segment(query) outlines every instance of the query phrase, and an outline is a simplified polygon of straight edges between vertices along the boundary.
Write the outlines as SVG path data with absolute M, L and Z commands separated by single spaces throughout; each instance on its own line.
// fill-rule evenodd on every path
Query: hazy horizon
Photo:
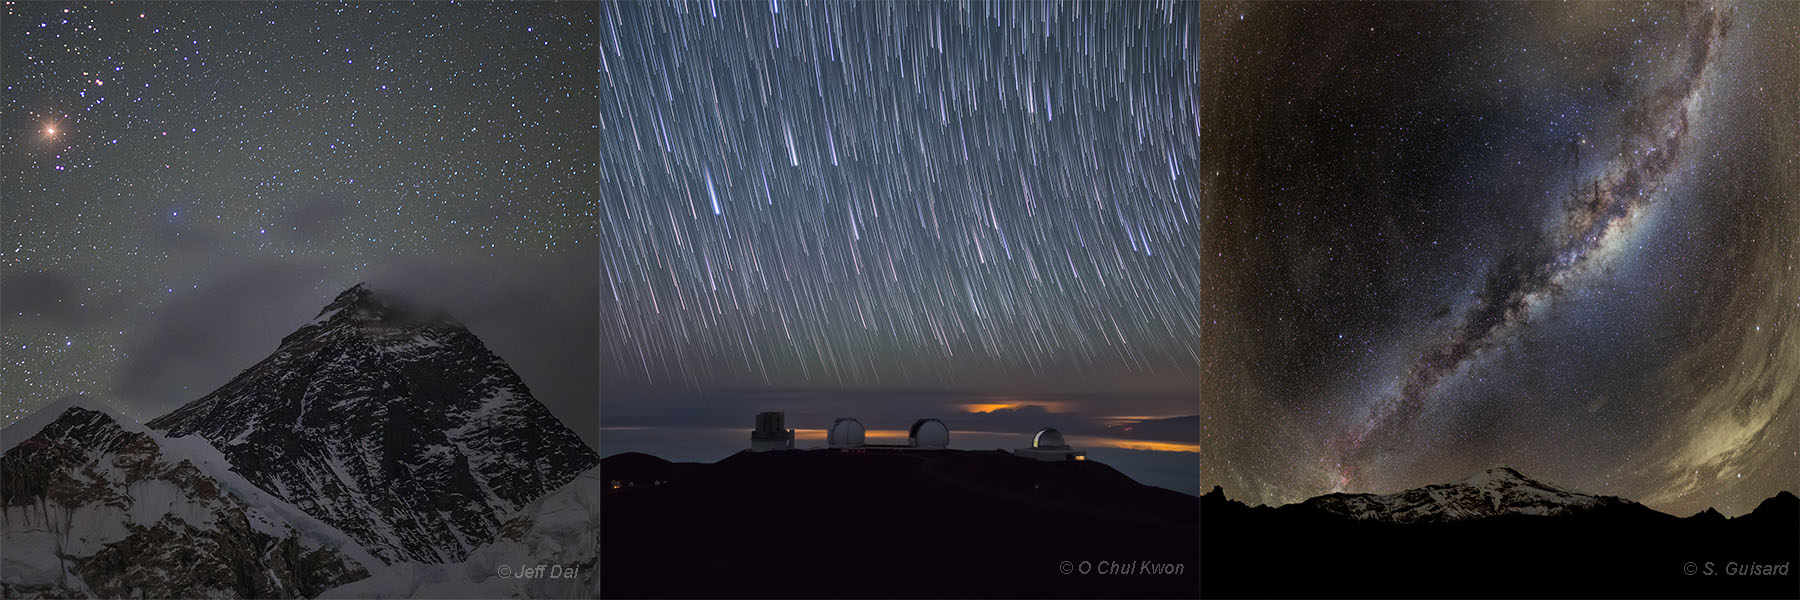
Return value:
M 757 412 L 783 411 L 787 428 L 796 430 L 796 448 L 825 447 L 825 430 L 839 417 L 855 418 L 865 427 L 869 443 L 905 444 L 908 427 L 919 418 L 936 418 L 951 430 L 951 449 L 985 450 L 1027 447 L 1037 430 L 1052 426 L 1062 432 L 1071 446 L 1088 451 L 1089 459 L 1105 463 L 1139 482 L 1199 496 L 1198 424 L 1181 421 L 1172 426 L 1151 426 L 1128 431 L 1108 428 L 1159 419 L 1194 418 L 1191 394 L 1008 394 L 992 392 L 903 389 L 754 389 L 703 393 L 682 393 L 659 396 L 612 392 L 603 397 L 599 450 L 603 457 L 626 452 L 641 452 L 677 462 L 714 462 L 749 447 L 749 436 Z

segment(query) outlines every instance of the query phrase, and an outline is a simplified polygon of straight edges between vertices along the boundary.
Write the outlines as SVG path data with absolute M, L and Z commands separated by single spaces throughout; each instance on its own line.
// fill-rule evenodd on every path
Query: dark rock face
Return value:
M 360 285 L 343 292 L 310 323 L 284 338 L 277 351 L 214 392 L 148 424 L 173 436 L 200 435 L 214 444 L 248 480 L 345 532 L 384 561 L 454 562 L 495 532 L 503 517 L 597 464 L 599 456 L 540 404 L 510 367 L 460 324 L 443 313 L 393 302 Z
M 168 455 L 151 434 L 128 430 L 103 412 L 71 406 L 47 426 L 0 457 L 0 507 L 4 507 L 7 550 L 21 566 L 0 576 L 0 596 L 196 597 L 305 597 L 368 576 L 365 567 L 322 542 L 305 540 L 294 525 L 280 521 L 280 515 L 248 503 L 189 460 Z M 64 574 L 47 575 L 46 566 Z

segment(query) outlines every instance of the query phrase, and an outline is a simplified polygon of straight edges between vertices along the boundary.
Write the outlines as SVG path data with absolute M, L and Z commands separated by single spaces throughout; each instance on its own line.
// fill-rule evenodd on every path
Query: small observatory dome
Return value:
M 828 446 L 833 448 L 844 447 L 862 447 L 865 442 L 865 429 L 859 421 L 853 418 L 838 418 L 828 431 Z
M 931 449 L 940 449 L 947 448 L 949 436 L 948 428 L 940 420 L 929 418 L 917 420 L 911 427 L 909 433 L 909 445 L 914 448 Z
M 1033 448 L 1038 449 L 1067 449 L 1068 447 L 1060 433 L 1054 428 L 1044 428 L 1035 435 L 1033 441 Z

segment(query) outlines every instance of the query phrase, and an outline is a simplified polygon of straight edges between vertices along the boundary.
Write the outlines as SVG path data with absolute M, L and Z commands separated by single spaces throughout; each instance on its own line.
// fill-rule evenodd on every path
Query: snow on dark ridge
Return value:
M 1455 483 L 1432 485 L 1391 494 L 1334 494 L 1308 499 L 1302 506 L 1356 520 L 1372 520 L 1407 523 L 1469 520 L 1514 514 L 1531 515 L 1563 515 L 1629 503 L 1616 497 L 1588 495 L 1570 491 L 1532 479 L 1509 467 L 1495 467 L 1474 474 Z
M 8 451 L 27 439 L 35 436 L 47 426 L 59 419 L 71 408 L 80 408 L 106 416 L 112 419 L 120 426 L 130 431 L 146 431 L 148 428 L 134 420 L 123 417 L 99 400 L 86 395 L 71 395 L 58 400 L 19 420 L 0 429 L 0 452 Z
M 405 299 L 377 291 L 365 283 L 359 283 L 338 295 L 312 319 L 284 338 L 281 344 L 285 347 L 341 329 L 350 328 L 378 338 L 398 330 L 447 330 L 462 329 L 463 325 L 446 312 L 436 308 L 415 304 Z
M 84 399 L 56 404 L 7 429 L 8 438 L 22 437 L 0 457 L 0 528 L 7 545 L 0 557 L 0 597 L 69 597 L 142 595 L 152 597 L 306 597 L 383 570 L 383 564 L 347 536 L 260 490 L 230 470 L 223 456 L 198 438 L 168 439 L 136 423 L 120 419 L 95 401 Z
M 468 330 L 444 313 L 391 300 L 361 284 L 340 294 L 315 321 L 286 337 L 275 352 L 215 391 L 148 424 L 173 436 L 197 435 L 211 442 L 252 482 L 352 536 L 386 562 L 454 563 L 495 532 L 504 517 L 599 463 L 598 455 L 544 408 L 514 371 Z

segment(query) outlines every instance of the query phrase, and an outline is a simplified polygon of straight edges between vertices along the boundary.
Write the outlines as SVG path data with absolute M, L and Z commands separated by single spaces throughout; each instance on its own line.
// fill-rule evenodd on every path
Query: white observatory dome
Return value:
M 940 420 L 928 418 L 918 420 L 911 426 L 909 434 L 909 445 L 915 448 L 936 449 L 947 448 L 949 437 L 948 428 Z
M 1033 448 L 1038 449 L 1064 449 L 1068 448 L 1061 434 L 1054 428 L 1044 428 L 1035 435 L 1033 441 Z
M 844 447 L 859 447 L 865 444 L 865 429 L 859 421 L 853 418 L 839 418 L 833 424 L 828 433 L 828 446 L 833 448 Z

